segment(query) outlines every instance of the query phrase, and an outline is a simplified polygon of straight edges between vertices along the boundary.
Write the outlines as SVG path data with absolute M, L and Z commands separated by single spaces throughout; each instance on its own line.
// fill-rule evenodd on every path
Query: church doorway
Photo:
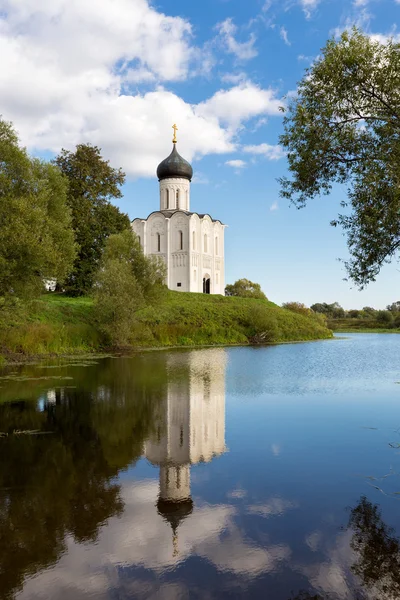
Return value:
M 203 279 L 203 293 L 208 294 L 210 294 L 210 276 L 206 275 Z

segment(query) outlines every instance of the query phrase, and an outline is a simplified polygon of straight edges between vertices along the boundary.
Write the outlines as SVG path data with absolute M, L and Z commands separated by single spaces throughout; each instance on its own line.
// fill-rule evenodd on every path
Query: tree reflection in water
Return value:
M 102 525 L 112 516 L 121 513 L 123 505 L 115 478 L 120 471 L 137 460 L 141 455 L 144 441 L 150 433 L 155 410 L 165 386 L 165 370 L 158 365 L 157 375 L 144 367 L 138 372 L 133 372 L 128 362 L 119 361 L 117 375 L 115 363 L 110 362 L 101 369 L 74 369 L 74 377 L 79 390 L 64 388 L 45 394 L 41 403 L 25 401 L 0 404 L 0 431 L 7 434 L 0 439 L 0 599 L 10 599 L 22 586 L 25 578 L 56 562 L 65 551 L 68 535 L 78 542 L 94 541 Z M 15 435 L 15 431 L 37 431 L 34 435 L 23 434 Z
M 358 578 L 361 589 L 353 592 L 352 599 L 357 600 L 398 600 L 400 596 L 400 540 L 395 535 L 394 529 L 390 527 L 382 520 L 381 511 L 378 505 L 371 502 L 363 495 L 357 504 L 351 511 L 347 529 L 352 532 L 350 546 L 354 553 L 355 561 L 351 566 L 351 570 Z M 291 596 L 290 600 L 328 600 L 329 596 L 314 595 L 306 591 L 302 591 L 295 596 Z
M 400 545 L 399 540 L 394 534 L 394 530 L 383 522 L 379 506 L 368 501 L 366 497 L 362 497 L 358 504 L 352 509 L 348 527 L 353 530 L 351 545 L 357 556 L 357 560 L 352 567 L 352 571 L 359 577 L 366 588 L 371 590 L 377 599 L 382 600 L 397 599 L 400 595 Z

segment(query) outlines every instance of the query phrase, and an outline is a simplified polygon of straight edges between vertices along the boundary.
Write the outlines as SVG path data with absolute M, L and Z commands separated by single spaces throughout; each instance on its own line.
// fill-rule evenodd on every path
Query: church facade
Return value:
M 176 126 L 174 126 L 175 132 L 172 153 L 158 165 L 157 172 L 159 188 L 160 209 L 150 214 L 146 219 L 136 218 L 132 221 L 132 229 L 139 238 L 144 254 L 162 258 L 167 268 L 167 285 L 170 290 L 224 295 L 225 285 L 224 252 L 224 230 L 226 225 L 207 214 L 201 214 L 190 211 L 190 188 L 193 172 L 191 165 L 177 153 Z

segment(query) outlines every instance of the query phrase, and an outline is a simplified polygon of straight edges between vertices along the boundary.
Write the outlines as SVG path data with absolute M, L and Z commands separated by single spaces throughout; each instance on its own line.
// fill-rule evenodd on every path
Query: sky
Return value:
M 391 36 L 400 37 L 396 24 L 400 17 L 400 0 L 158 0 L 0 0 L 0 116 L 13 122 L 23 144 L 35 155 L 51 159 L 62 147 L 73 150 L 77 143 L 96 143 L 113 166 L 123 168 L 127 176 L 123 198 L 116 203 L 132 218 L 145 217 L 159 207 L 158 184 L 155 174 L 158 163 L 170 153 L 174 122 L 178 125 L 178 151 L 193 164 L 194 174 L 191 193 L 191 211 L 209 214 L 228 225 L 225 234 L 226 283 L 244 277 L 260 283 L 268 298 L 276 302 L 298 301 L 310 305 L 316 302 L 338 302 L 347 309 L 368 306 L 383 308 L 400 297 L 400 264 L 385 265 L 376 281 L 361 292 L 347 280 L 341 260 L 349 257 L 342 231 L 329 225 L 337 215 L 347 190 L 336 188 L 329 197 L 313 200 L 301 211 L 280 198 L 277 179 L 287 173 L 286 157 L 279 144 L 279 135 L 283 132 L 281 107 L 328 40 L 354 24 L 383 41 Z

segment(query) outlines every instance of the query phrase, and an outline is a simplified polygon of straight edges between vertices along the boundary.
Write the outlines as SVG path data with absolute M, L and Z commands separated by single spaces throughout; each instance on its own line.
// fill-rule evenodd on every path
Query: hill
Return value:
M 269 343 L 277 343 L 331 338 L 332 334 L 319 320 L 288 311 L 269 301 L 244 298 L 173 292 L 169 290 L 161 305 L 148 307 L 138 312 L 135 326 L 132 332 L 132 348 L 149 347 Z M 104 343 L 96 325 L 96 316 L 92 299 L 88 297 L 72 298 L 59 294 L 47 294 L 34 302 L 29 314 L 14 312 L 12 320 L 0 323 L 0 354 L 7 357 L 58 354 L 67 354 L 97 352 L 104 350 Z

